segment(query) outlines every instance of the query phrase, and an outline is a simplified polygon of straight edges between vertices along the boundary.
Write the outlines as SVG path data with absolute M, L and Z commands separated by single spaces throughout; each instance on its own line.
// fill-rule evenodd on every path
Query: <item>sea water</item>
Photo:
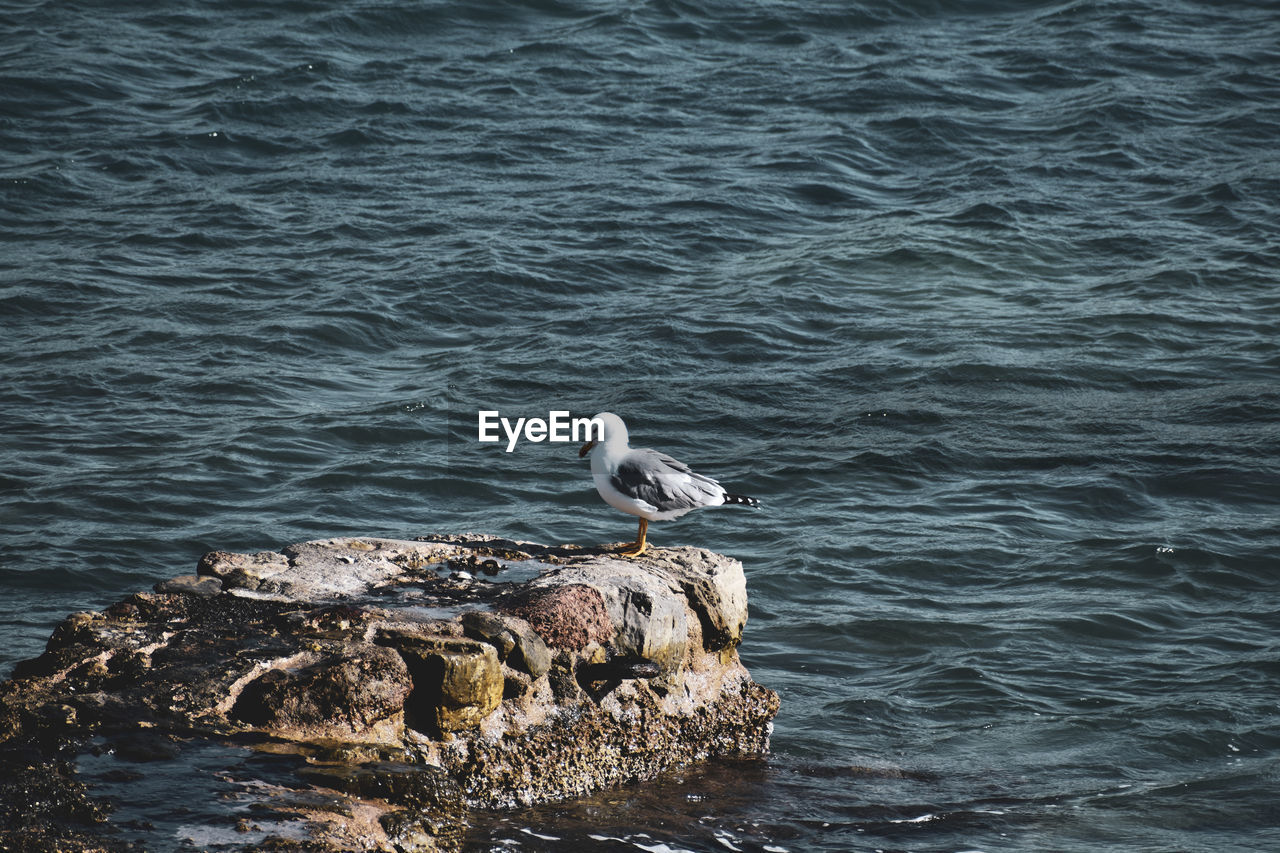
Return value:
M 565 805 L 476 817 L 468 850 L 819 851 L 1280 850 L 1280 252 L 1280 8 L 1274 3 L 1108 0 L 1056 2 L 677 0 L 435 0 L 117 3 L 16 0 L 0 8 L 0 668 L 38 654 L 57 621 L 190 571 L 207 549 L 258 551 L 318 537 L 476 531 L 549 543 L 630 540 L 635 521 L 603 504 L 572 444 L 478 442 L 476 413 L 622 415 L 636 445 L 660 448 L 763 505 L 700 512 L 650 528 L 650 544 L 706 546 L 744 561 L 752 606 L 741 658 L 783 700 L 768 759 L 703 765 Z M 156 830 L 150 847 L 193 843 Z

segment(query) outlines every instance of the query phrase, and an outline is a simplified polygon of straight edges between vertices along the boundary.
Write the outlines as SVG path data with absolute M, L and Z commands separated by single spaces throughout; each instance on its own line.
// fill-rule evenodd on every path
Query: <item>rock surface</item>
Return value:
M 330 539 L 257 554 L 210 553 L 200 560 L 196 574 L 174 578 L 98 613 L 76 613 L 59 625 L 41 657 L 20 664 L 0 693 L 0 849 L 59 850 L 149 849 L 158 839 L 220 849 L 429 851 L 458 849 L 468 809 L 512 807 L 573 797 L 613 784 L 642 780 L 687 760 L 765 752 L 778 697 L 753 682 L 736 655 L 747 616 L 746 582 L 740 562 L 696 548 L 653 549 L 636 561 L 571 546 L 556 548 L 469 534 L 416 540 Z M 188 811 L 179 826 L 160 818 L 170 775 L 177 786 L 206 785 L 218 805 Z

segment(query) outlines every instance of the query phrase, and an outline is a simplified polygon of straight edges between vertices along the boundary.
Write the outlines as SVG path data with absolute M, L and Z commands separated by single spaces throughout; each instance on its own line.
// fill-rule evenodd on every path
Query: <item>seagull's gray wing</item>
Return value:
M 647 502 L 662 511 L 688 510 L 703 506 L 721 504 L 724 490 L 715 480 L 693 472 L 687 465 L 667 455 L 651 449 L 633 449 L 621 462 L 611 479 L 612 485 L 623 493 Z

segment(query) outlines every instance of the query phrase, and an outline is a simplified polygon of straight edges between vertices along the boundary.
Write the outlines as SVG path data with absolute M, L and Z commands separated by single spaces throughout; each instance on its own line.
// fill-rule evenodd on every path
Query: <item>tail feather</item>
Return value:
M 757 508 L 761 505 L 758 499 L 751 497 L 726 493 L 724 493 L 724 505 L 745 505 L 753 508 Z

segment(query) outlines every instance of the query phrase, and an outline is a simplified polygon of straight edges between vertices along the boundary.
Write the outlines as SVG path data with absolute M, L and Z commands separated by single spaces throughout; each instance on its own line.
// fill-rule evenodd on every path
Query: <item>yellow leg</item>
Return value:
M 621 556 L 633 557 L 637 557 L 644 553 L 646 546 L 646 538 L 648 522 L 646 518 L 639 518 L 639 528 L 636 542 L 631 545 L 625 547 L 619 552 Z

